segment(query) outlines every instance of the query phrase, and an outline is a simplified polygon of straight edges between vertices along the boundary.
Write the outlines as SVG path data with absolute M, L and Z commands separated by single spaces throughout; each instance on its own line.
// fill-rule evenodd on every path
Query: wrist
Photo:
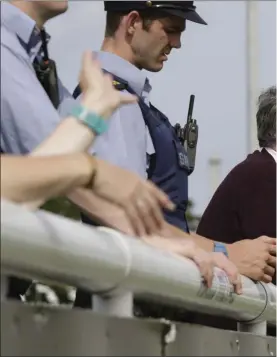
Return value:
M 107 105 L 97 98 L 96 99 L 95 95 L 88 93 L 89 94 L 84 94 L 84 95 L 81 101 L 81 105 L 88 109 L 88 110 L 93 112 L 97 115 L 102 117 L 105 120 L 109 118 L 109 112 L 107 109 Z
M 85 103 L 83 100 L 82 104 L 80 104 L 74 107 L 71 111 L 71 116 L 76 118 L 78 121 L 86 126 L 93 132 L 97 135 L 100 135 L 104 133 L 108 128 L 108 123 L 101 114 L 97 114 L 102 111 L 98 108 L 100 108 L 100 104 L 98 104 L 98 107 L 95 106 L 94 110 L 90 110 L 90 108 L 83 104 Z
M 213 245 L 213 252 L 219 253 L 223 253 L 228 259 L 229 255 L 227 244 L 219 242 L 217 242 L 215 241 Z
M 194 258 L 197 253 L 197 252 L 199 249 L 195 243 L 193 241 L 189 240 L 184 240 L 186 241 L 181 241 L 181 243 L 179 247 L 180 251 L 178 253 L 190 259 L 194 259 Z
M 97 165 L 95 157 L 87 153 L 82 153 L 82 160 L 83 161 L 78 164 L 83 167 L 83 178 L 82 185 L 83 187 L 91 189 L 93 187 L 97 170 Z

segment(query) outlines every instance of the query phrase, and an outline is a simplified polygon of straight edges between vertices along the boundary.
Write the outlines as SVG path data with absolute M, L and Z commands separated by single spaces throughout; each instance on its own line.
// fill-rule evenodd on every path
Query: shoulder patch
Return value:
M 113 80 L 113 84 L 116 89 L 119 90 L 123 90 L 127 89 L 127 84 L 125 83 L 119 82 L 115 80 Z

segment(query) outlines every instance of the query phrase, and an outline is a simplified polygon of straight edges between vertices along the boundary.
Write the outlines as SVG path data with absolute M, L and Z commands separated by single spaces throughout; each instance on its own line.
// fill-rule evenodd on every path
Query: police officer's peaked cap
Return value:
M 194 1 L 104 1 L 105 10 L 113 12 L 125 12 L 137 10 L 137 11 L 146 9 L 150 9 L 157 10 L 173 15 L 184 18 L 193 22 L 201 24 L 208 25 L 199 15 L 196 11 L 196 7 L 193 5 Z

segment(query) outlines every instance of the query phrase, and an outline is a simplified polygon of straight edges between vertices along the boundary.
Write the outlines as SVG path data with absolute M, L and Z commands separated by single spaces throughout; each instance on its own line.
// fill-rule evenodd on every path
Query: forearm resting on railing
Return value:
M 104 225 L 111 227 L 129 235 L 134 235 L 133 228 L 127 216 L 125 211 L 118 206 L 116 206 L 100 198 L 91 191 L 86 189 L 81 188 L 73 191 L 67 197 L 73 202 L 87 212 L 90 217 Z M 189 234 L 165 222 L 164 227 L 157 235 L 167 238 L 178 237 L 181 239 L 186 239 L 191 240 L 192 238 L 197 245 L 203 249 L 211 252 L 213 249 L 213 241 L 211 240 L 193 233 Z
M 166 222 L 164 230 L 161 232 L 162 236 L 167 237 L 169 238 L 173 236 L 187 239 L 192 239 L 193 237 L 193 241 L 201 248 L 208 252 L 212 252 L 213 251 L 214 241 L 205 237 L 199 235 L 195 233 L 187 233 L 174 226 L 167 223 Z
M 103 199 L 98 196 L 91 190 L 83 188 L 78 188 L 68 193 L 67 198 L 79 207 L 93 220 L 104 226 L 110 227 L 128 235 L 134 236 L 133 228 L 124 210 L 118 206 Z
M 78 187 L 87 185 L 90 181 L 95 168 L 95 162 L 92 157 L 84 153 L 77 154 L 58 156 L 40 158 L 34 157 L 20 157 L 5 155 L 1 155 L 1 197 L 18 203 L 25 204 L 32 208 L 36 208 L 50 198 L 64 194 L 69 191 Z

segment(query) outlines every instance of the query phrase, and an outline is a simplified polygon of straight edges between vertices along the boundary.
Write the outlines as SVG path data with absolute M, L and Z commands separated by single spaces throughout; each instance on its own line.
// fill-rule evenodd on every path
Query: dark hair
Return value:
M 119 12 L 107 11 L 106 20 L 105 38 L 106 37 L 113 37 L 118 29 L 121 21 L 123 17 L 130 13 L 130 9 L 129 11 L 123 12 Z M 138 11 L 143 23 L 143 29 L 148 30 L 152 22 L 157 19 L 166 17 L 167 16 L 163 13 L 157 10 L 153 11 L 149 9 L 144 9 L 146 10 L 142 10 Z
M 258 139 L 260 147 L 272 147 L 276 145 L 276 86 L 272 86 L 265 91 L 260 94 L 258 101 L 258 110 L 256 116 L 257 123 Z

